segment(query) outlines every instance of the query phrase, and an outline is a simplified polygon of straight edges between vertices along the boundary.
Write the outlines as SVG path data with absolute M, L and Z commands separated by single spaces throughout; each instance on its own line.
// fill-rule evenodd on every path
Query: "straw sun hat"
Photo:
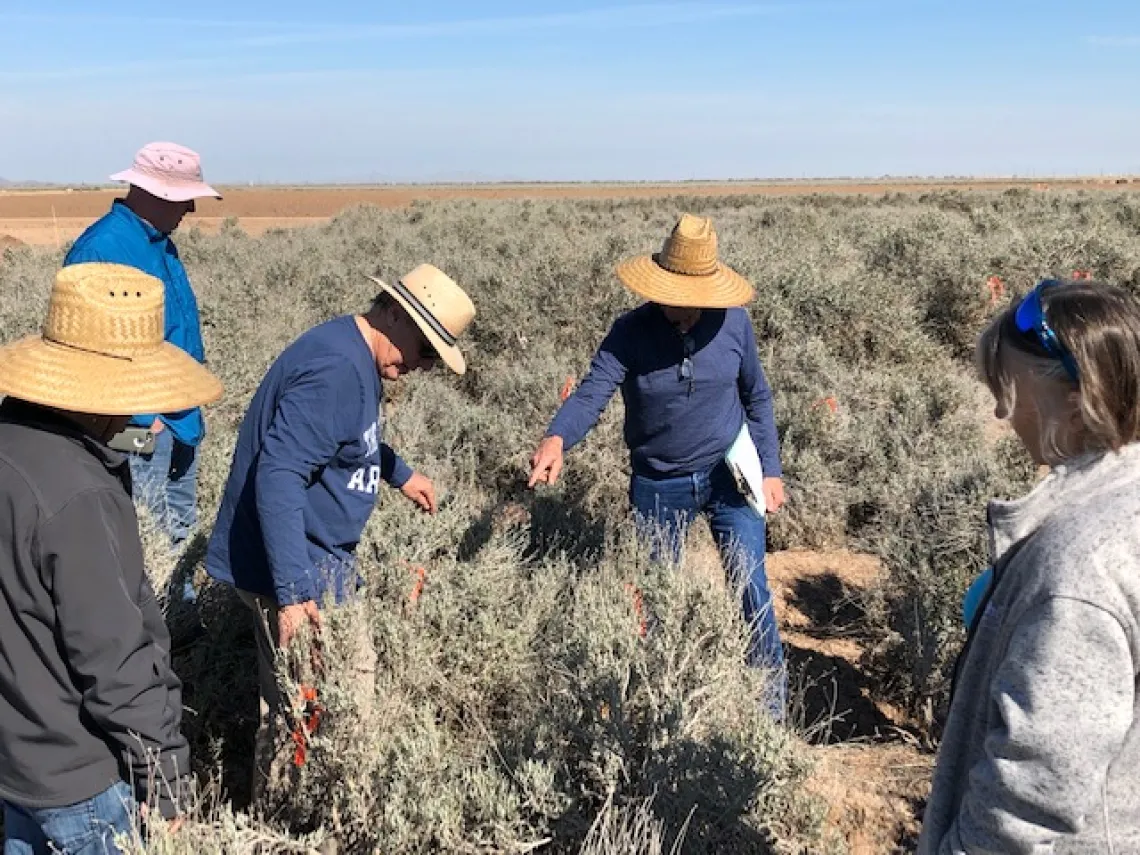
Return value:
M 219 400 L 223 392 L 221 383 L 187 353 L 164 341 L 164 287 L 161 281 L 132 267 L 105 263 L 87 263 L 63 267 L 56 276 L 42 333 L 0 347 L 0 393 L 61 410 L 90 414 L 114 416 L 175 412 Z
M 465 359 L 456 342 L 475 316 L 475 306 L 458 284 L 436 267 L 426 263 L 418 266 L 391 285 L 375 277 L 369 277 L 385 291 L 393 296 L 414 321 L 450 369 L 461 376 L 467 371 Z
M 749 281 L 718 260 L 716 234 L 710 219 L 683 214 L 658 254 L 639 256 L 622 262 L 617 269 L 617 276 L 629 289 L 646 299 L 664 306 L 702 308 L 727 308 L 745 305 L 754 297 L 754 290 Z

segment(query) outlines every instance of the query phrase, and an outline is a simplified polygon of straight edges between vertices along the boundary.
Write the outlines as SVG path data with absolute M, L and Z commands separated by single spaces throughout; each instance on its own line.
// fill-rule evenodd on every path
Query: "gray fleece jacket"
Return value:
M 989 513 L 995 579 L 958 664 L 955 687 L 918 849 L 920 855 L 1011 853 L 1065 855 L 1076 853 L 1140 854 L 1140 574 L 1140 442 L 1116 454 L 1088 455 L 1057 468 L 1027 496 L 1013 502 L 991 502 Z

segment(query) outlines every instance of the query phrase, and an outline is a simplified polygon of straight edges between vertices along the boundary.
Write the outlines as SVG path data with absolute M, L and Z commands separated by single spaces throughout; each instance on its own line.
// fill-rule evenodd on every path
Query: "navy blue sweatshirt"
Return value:
M 656 479 L 687 475 L 712 469 L 723 456 L 746 420 L 767 478 L 783 476 L 770 390 L 759 359 L 751 320 L 744 309 L 706 310 L 687 335 L 682 335 L 655 304 L 646 304 L 617 318 L 593 359 L 588 374 L 556 415 L 546 433 L 562 437 L 566 450 L 580 442 L 596 423 L 615 390 L 620 386 L 625 407 L 624 433 L 633 473 Z M 691 372 L 683 365 L 688 354 Z
M 210 576 L 248 592 L 272 597 L 280 606 L 321 599 L 330 591 L 338 603 L 360 583 L 353 553 L 376 502 L 381 480 L 401 488 L 413 472 L 382 440 L 382 387 L 375 360 L 352 316 L 342 316 L 310 329 L 284 350 L 267 373 L 250 404 L 240 430 L 225 491 L 207 552 L 206 567 Z

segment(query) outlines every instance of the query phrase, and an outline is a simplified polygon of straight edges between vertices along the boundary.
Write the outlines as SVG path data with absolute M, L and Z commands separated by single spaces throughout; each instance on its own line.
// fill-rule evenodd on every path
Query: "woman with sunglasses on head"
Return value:
M 557 413 L 533 457 L 530 485 L 556 482 L 566 452 L 585 438 L 619 387 L 625 404 L 624 436 L 631 464 L 630 501 L 641 528 L 651 535 L 664 533 L 666 543 L 654 542 L 654 554 L 667 550 L 678 559 L 686 530 L 697 515 L 705 516 L 720 549 L 731 587 L 741 591 L 743 615 L 751 630 L 747 662 L 772 673 L 767 706 L 777 720 L 785 715 L 786 681 L 784 658 L 765 570 L 766 529 L 764 512 L 777 512 L 784 501 L 778 440 L 770 391 L 758 355 L 752 322 L 744 306 L 755 296 L 752 284 L 718 260 L 716 234 L 709 220 L 683 214 L 659 253 L 631 258 L 618 266 L 617 277 L 646 302 L 617 319 L 592 360 L 590 371 Z M 745 497 L 730 469 L 742 437 L 748 437 L 761 466 L 752 470 L 755 487 Z
M 970 635 L 957 663 L 951 703 L 918 849 L 922 855 L 964 853 L 1140 853 L 1140 714 L 1140 526 L 1140 301 L 1124 290 L 1102 283 L 1044 281 L 1016 306 L 1001 314 L 979 338 L 977 366 L 995 398 L 997 417 L 1008 420 L 1036 463 L 1051 467 L 1045 479 L 1024 498 L 990 503 L 988 518 L 993 564 L 967 595 L 965 615 Z

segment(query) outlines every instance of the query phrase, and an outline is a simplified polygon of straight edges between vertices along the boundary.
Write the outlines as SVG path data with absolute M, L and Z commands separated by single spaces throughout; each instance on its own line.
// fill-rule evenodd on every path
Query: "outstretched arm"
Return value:
M 626 332 L 621 324 L 615 324 L 594 355 L 588 372 L 575 392 L 564 402 L 548 428 L 547 436 L 560 436 L 567 451 L 581 441 L 596 424 L 609 401 L 628 373 L 630 344 L 625 339 Z
M 540 482 L 554 484 L 562 468 L 564 451 L 579 443 L 595 425 L 616 390 L 624 380 L 629 370 L 629 347 L 623 325 L 619 322 L 614 325 L 591 361 L 590 369 L 576 391 L 565 401 L 552 421 L 543 440 L 531 459 L 532 472 L 529 481 L 531 487 Z

